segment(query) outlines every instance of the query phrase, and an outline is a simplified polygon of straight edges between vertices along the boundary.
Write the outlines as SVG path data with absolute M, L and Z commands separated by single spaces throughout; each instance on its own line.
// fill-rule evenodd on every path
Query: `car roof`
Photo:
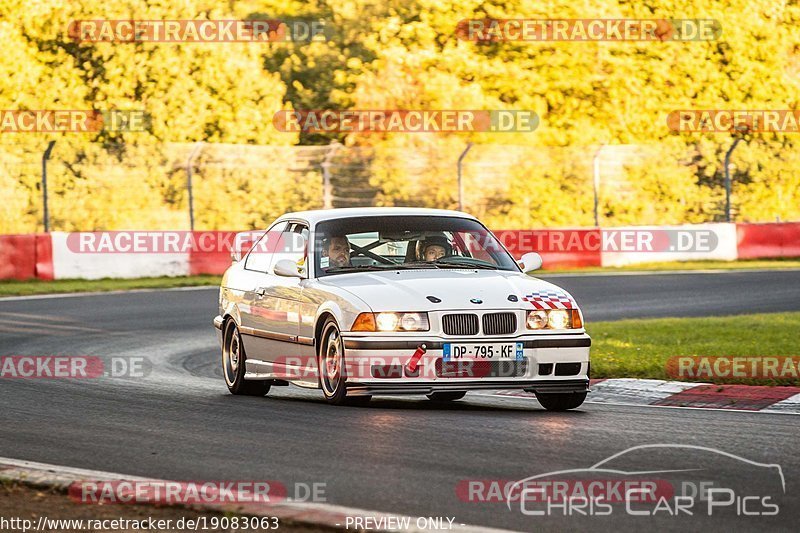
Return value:
M 302 211 L 287 213 L 275 220 L 297 219 L 304 220 L 314 225 L 322 221 L 346 218 L 377 216 L 426 216 L 467 218 L 477 220 L 474 216 L 463 212 L 451 210 L 399 207 L 365 207 L 361 208 L 345 208 Z

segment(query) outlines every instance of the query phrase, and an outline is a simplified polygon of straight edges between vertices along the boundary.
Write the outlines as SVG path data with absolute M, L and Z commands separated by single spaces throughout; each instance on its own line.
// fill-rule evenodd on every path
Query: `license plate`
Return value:
M 509 343 L 445 343 L 443 346 L 443 362 L 456 361 L 523 361 L 523 342 L 511 342 Z

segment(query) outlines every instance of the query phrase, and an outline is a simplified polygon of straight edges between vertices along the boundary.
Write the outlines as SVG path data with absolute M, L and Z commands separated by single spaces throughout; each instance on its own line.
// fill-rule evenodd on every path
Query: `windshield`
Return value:
M 425 216 L 385 216 L 381 217 L 358 217 L 321 222 L 316 226 L 314 253 L 315 267 L 318 277 L 356 271 L 411 269 L 482 269 L 520 271 L 515 261 L 491 233 L 481 224 L 474 220 L 455 217 Z

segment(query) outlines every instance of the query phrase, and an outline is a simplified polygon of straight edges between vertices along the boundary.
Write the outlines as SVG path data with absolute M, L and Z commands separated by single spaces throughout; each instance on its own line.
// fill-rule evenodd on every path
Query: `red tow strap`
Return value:
M 426 352 L 426 344 L 421 344 L 414 353 L 409 360 L 407 364 L 407 369 L 412 373 L 416 371 L 419 361 Z

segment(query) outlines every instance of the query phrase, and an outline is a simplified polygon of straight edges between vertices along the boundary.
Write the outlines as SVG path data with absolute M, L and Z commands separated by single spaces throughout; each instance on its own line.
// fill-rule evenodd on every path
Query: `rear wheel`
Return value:
M 537 401 L 546 409 L 550 411 L 563 411 L 579 407 L 584 401 L 587 395 L 586 391 L 579 393 L 536 393 Z
M 460 400 L 466 395 L 466 391 L 458 391 L 454 392 L 434 392 L 427 395 L 427 398 L 432 401 L 440 402 L 444 402 Z
M 223 338 L 222 361 L 223 373 L 226 384 L 230 392 L 235 395 L 265 396 L 269 391 L 271 382 L 266 380 L 250 381 L 244 380 L 246 355 L 241 339 L 241 335 L 235 322 L 231 319 L 226 324 Z

